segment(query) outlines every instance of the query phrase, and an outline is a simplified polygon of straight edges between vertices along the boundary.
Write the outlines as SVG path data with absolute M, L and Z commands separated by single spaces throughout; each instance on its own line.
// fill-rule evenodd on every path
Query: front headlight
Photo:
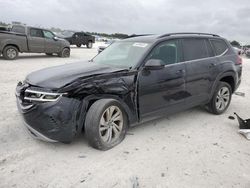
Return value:
M 57 101 L 61 96 L 67 94 L 65 93 L 58 93 L 43 91 L 39 91 L 28 89 L 26 89 L 24 95 L 24 100 L 40 102 L 50 102 Z

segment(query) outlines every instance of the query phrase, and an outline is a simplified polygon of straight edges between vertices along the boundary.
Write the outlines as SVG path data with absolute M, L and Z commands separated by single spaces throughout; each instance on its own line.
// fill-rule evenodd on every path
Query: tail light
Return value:
M 241 65 L 242 63 L 242 59 L 239 55 L 237 58 L 236 65 Z

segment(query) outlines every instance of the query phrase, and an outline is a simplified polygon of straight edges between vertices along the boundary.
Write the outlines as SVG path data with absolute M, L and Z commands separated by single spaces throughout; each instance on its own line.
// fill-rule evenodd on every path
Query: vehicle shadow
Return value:
M 200 107 L 196 107 L 188 110 L 176 113 L 168 116 L 164 116 L 164 117 L 152 120 L 142 123 L 135 125 L 137 126 L 129 127 L 128 129 L 127 136 L 132 135 L 140 134 L 141 133 L 148 129 L 148 131 L 150 131 L 152 127 L 159 126 L 163 126 L 160 124 L 164 123 L 164 126 L 164 127 L 173 126 L 171 123 L 165 123 L 167 121 L 174 121 L 181 118 L 182 119 L 187 117 L 188 116 L 193 116 L 198 113 L 198 115 L 207 114 L 208 114 L 206 110 L 204 108 Z M 76 136 L 70 143 L 64 143 L 58 142 L 54 143 L 46 142 L 38 140 L 36 141 L 47 147 L 54 148 L 60 149 L 59 148 L 67 150 L 75 150 L 75 148 L 83 149 L 83 148 L 87 151 L 99 151 L 95 149 L 94 149 L 90 146 L 89 145 L 84 132 L 82 132 Z M 183 126 L 183 124 L 177 124 L 174 126 Z
M 85 46 L 78 47 L 74 46 L 69 47 L 72 49 L 94 49 L 92 48 L 88 48 Z
M 197 106 L 199 107 L 196 107 L 182 111 L 172 114 L 164 116 L 163 117 L 151 120 L 141 123 L 138 124 L 129 128 L 128 130 L 128 134 L 133 133 L 138 131 L 143 130 L 142 127 L 145 129 L 148 128 L 150 128 L 152 126 L 157 126 L 157 125 L 162 123 L 166 121 L 166 120 L 169 121 L 175 120 L 179 118 L 183 118 L 189 116 L 193 116 L 194 114 L 196 115 L 197 113 L 202 114 L 209 114 L 205 108 L 203 107 Z M 163 126 L 169 126 L 171 125 L 167 124 Z M 176 126 L 178 126 L 177 124 Z
M 51 56 L 43 55 L 21 55 L 23 56 L 18 56 L 17 59 L 13 60 L 7 60 L 3 58 L 5 57 L 1 56 L 0 55 L 0 60 L 9 61 L 18 61 L 18 59 L 35 59 L 48 58 L 46 59 L 50 58 L 48 59 L 53 58 L 61 58 L 56 55 Z

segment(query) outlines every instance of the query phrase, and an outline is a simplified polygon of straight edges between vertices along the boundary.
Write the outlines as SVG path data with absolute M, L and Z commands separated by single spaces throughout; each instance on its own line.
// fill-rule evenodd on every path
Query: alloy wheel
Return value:
M 227 108 L 228 105 L 230 100 L 230 92 L 228 88 L 226 87 L 222 87 L 218 92 L 216 98 L 216 106 L 217 110 L 222 111 L 226 108 Z
M 111 143 L 117 140 L 119 137 L 122 131 L 123 127 L 123 115 L 121 110 L 116 106 L 110 106 L 104 111 L 101 117 L 99 127 L 99 133 L 101 138 L 103 142 L 107 143 Z
M 17 53 L 15 49 L 13 49 L 11 48 L 7 50 L 7 55 L 10 59 L 14 59 L 17 55 Z

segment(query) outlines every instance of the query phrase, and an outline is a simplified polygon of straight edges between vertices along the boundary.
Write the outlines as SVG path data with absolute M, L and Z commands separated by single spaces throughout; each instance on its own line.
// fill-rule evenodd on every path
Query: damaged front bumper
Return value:
M 18 85 L 16 89 L 17 106 L 26 127 L 33 137 L 44 141 L 55 142 L 55 141 L 64 142 L 70 142 L 77 133 L 77 114 L 80 103 L 79 101 L 72 98 L 69 98 L 65 96 L 61 96 L 56 100 L 52 101 L 45 102 L 47 101 L 35 101 L 29 100 L 29 98 L 25 95 L 25 91 L 28 90 L 30 91 L 29 87 L 24 85 Z
M 48 142 L 59 142 L 55 140 L 53 140 L 49 138 L 37 131 L 25 122 L 23 122 L 26 127 L 28 132 L 33 138 Z

